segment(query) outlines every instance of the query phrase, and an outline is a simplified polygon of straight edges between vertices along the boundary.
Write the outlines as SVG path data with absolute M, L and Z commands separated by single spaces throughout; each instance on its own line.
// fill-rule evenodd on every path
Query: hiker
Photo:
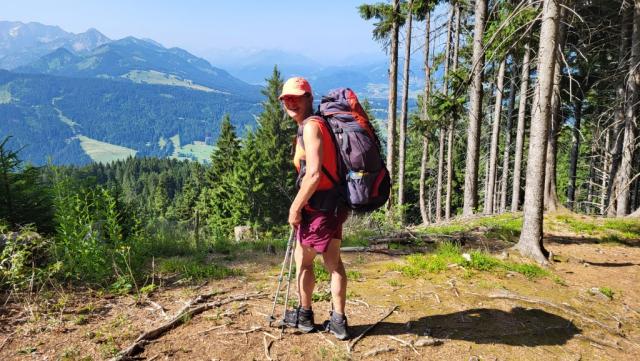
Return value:
M 327 329 L 339 339 L 344 341 L 348 336 L 348 327 L 345 312 L 347 277 L 340 253 L 342 234 L 342 226 L 348 215 L 348 208 L 340 202 L 339 195 L 328 175 L 323 172 L 322 166 L 334 179 L 338 179 L 338 159 L 328 125 L 320 118 L 313 115 L 313 95 L 308 81 L 301 77 L 292 77 L 284 83 L 280 98 L 288 115 L 295 120 L 299 128 L 295 148 L 294 163 L 299 175 L 297 180 L 298 192 L 290 207 L 288 222 L 295 230 L 297 244 L 295 250 L 296 276 L 299 298 L 299 306 L 293 310 L 286 311 L 285 324 L 305 332 L 314 331 L 314 320 L 312 306 L 312 296 L 315 285 L 313 268 L 315 256 L 321 252 L 325 267 L 330 275 L 333 311 L 325 324 Z

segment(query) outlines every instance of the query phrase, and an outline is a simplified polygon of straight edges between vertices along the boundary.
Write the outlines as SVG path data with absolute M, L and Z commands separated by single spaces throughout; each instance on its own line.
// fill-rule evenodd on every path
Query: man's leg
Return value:
M 344 266 L 340 256 L 341 239 L 332 239 L 327 249 L 323 254 L 323 261 L 328 273 L 330 274 L 332 299 L 334 311 L 342 315 L 345 315 L 346 290 L 347 284 L 347 279 Z
M 311 309 L 312 296 L 315 285 L 315 279 L 313 269 L 313 261 L 316 255 L 316 251 L 311 247 L 304 246 L 298 241 L 295 251 L 296 273 L 297 287 L 300 299 L 301 306 L 306 309 Z

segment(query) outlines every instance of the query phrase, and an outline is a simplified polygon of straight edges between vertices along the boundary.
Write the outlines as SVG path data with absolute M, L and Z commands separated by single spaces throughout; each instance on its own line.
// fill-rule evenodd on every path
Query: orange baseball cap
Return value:
M 312 94 L 311 87 L 307 80 L 301 77 L 291 77 L 284 83 L 282 91 L 278 99 L 282 99 L 285 96 L 289 95 L 298 96 L 304 95 L 306 93 Z

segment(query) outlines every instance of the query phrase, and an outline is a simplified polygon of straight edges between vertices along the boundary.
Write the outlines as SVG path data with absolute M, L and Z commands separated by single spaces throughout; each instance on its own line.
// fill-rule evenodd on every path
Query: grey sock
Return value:
M 334 310 L 331 315 L 331 320 L 337 322 L 341 323 L 344 322 L 345 316 L 342 314 L 335 312 Z

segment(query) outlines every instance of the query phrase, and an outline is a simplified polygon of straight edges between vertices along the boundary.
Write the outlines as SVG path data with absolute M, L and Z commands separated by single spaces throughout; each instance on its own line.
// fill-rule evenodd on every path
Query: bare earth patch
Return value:
M 25 302 L 17 304 L 14 296 L 0 311 L 0 360 L 94 360 L 109 359 L 132 344 L 140 334 L 166 322 L 196 296 L 218 290 L 227 290 L 225 294 L 215 296 L 212 300 L 255 292 L 265 292 L 265 298 L 233 302 L 195 315 L 146 346 L 136 357 L 149 360 L 266 360 L 336 360 L 359 359 L 394 360 L 640 360 L 640 242 L 630 241 L 621 244 L 600 244 L 560 235 L 549 235 L 546 245 L 556 256 L 548 277 L 531 279 L 514 272 L 470 272 L 455 264 L 441 272 L 408 278 L 394 268 L 406 262 L 403 257 L 375 254 L 345 254 L 346 270 L 358 272 L 349 284 L 348 318 L 354 338 L 376 322 L 395 305 L 399 307 L 348 350 L 351 341 L 339 341 L 326 333 L 297 334 L 287 329 L 280 340 L 280 329 L 268 327 L 265 316 L 269 314 L 282 255 L 258 255 L 249 261 L 235 261 L 232 266 L 244 268 L 246 275 L 199 285 L 165 285 L 137 305 L 132 296 L 109 297 L 88 291 L 52 296 L 60 305 L 49 305 L 46 312 L 40 312 Z M 316 323 L 321 325 L 328 315 L 331 303 L 322 301 L 314 304 Z M 275 308 L 279 316 L 282 311 L 282 304 Z M 317 286 L 327 288 L 326 281 Z

